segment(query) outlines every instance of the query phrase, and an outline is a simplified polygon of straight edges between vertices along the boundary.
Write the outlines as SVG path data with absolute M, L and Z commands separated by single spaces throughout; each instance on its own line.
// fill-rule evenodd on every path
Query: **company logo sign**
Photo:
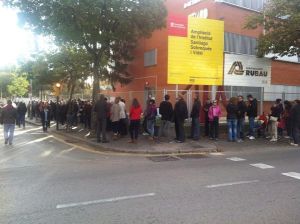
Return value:
M 187 37 L 188 30 L 187 32 L 188 24 L 188 19 L 185 17 L 169 17 L 168 22 L 168 30 L 169 36 L 176 36 L 183 37 Z
M 232 65 L 228 73 L 228 74 L 243 75 L 244 73 L 242 62 L 238 61 L 235 61 Z
M 263 68 L 259 68 L 247 67 L 245 71 L 243 69 L 243 65 L 241 61 L 235 61 L 232 65 L 228 73 L 229 74 L 242 75 L 246 74 L 246 76 L 262 76 L 267 77 L 268 75 L 268 71 L 264 71 Z
M 257 58 L 254 56 L 239 55 L 229 54 L 225 54 L 224 67 L 224 73 L 226 74 L 224 77 L 224 85 L 231 86 L 250 86 L 263 87 L 267 86 L 271 84 L 271 60 L 266 58 Z

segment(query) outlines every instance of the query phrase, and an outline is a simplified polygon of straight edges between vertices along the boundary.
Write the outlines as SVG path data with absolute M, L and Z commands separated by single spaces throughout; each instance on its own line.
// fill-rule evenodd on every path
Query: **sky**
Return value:
M 3 7 L 0 1 L 0 68 L 6 66 L 17 64 L 18 60 L 21 61 L 29 58 L 31 54 L 35 52 L 39 49 L 40 50 L 47 48 L 44 40 L 40 37 L 36 37 L 33 33 L 18 26 L 17 11 Z M 36 46 L 35 42 L 38 43 Z

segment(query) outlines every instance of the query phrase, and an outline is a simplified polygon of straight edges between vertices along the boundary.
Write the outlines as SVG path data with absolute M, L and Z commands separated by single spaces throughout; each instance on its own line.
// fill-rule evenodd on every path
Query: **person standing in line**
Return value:
M 205 124 L 205 136 L 209 136 L 209 120 L 208 113 L 209 109 L 212 105 L 211 100 L 209 99 L 207 99 L 204 105 L 203 110 L 204 110 L 205 118 L 204 116 L 205 121 L 204 126 Z
M 176 132 L 176 142 L 178 143 L 182 143 L 185 141 L 184 122 L 188 117 L 188 111 L 186 102 L 184 100 L 182 95 L 179 95 L 176 103 L 174 109 L 175 130 Z
M 170 126 L 173 116 L 173 109 L 172 104 L 168 101 L 170 100 L 170 96 L 169 95 L 165 95 L 165 100 L 161 102 L 159 108 L 159 112 L 161 115 L 161 122 L 158 135 L 159 138 L 164 135 L 164 136 L 168 138 L 169 136 L 169 132 Z
M 27 110 L 26 104 L 23 102 L 19 102 L 17 109 L 19 124 L 18 124 L 20 129 L 21 125 L 23 126 L 23 129 L 25 129 L 25 117 Z
M 137 143 L 139 130 L 141 119 L 142 109 L 137 99 L 135 98 L 134 97 L 131 108 L 130 109 L 129 117 L 130 121 L 130 127 L 129 127 L 131 139 L 129 142 L 130 143 Z
M 96 112 L 97 122 L 97 141 L 98 143 L 101 142 L 101 136 L 102 138 L 102 143 L 108 143 L 106 136 L 107 115 L 108 111 L 108 106 L 106 101 L 104 95 L 101 94 L 99 99 L 96 103 L 95 107 L 94 108 L 94 112 Z
M 42 102 L 42 104 L 40 106 L 40 114 L 43 130 L 45 132 L 47 132 L 47 128 L 50 127 L 50 116 L 51 118 L 50 110 L 51 112 L 48 102 Z
M 12 105 L 12 101 L 8 99 L 7 104 L 3 109 L 2 107 L 1 118 L 1 124 L 3 124 L 4 128 L 4 135 L 5 145 L 10 144 L 8 145 L 12 145 L 13 141 L 14 135 L 15 126 L 17 118 L 17 111 Z
M 119 102 L 119 98 L 117 97 L 114 102 L 111 108 L 111 116 L 110 118 L 112 123 L 113 139 L 115 140 L 117 139 L 120 132 L 119 127 L 120 120 L 120 116 L 121 108 Z
M 238 111 L 237 98 L 235 97 L 231 97 L 228 104 L 226 108 L 227 114 L 228 135 L 228 141 L 234 142 L 237 141 L 237 119 Z
M 281 99 L 276 99 L 275 103 L 272 105 L 271 110 L 270 116 L 271 130 L 271 135 L 272 137 L 270 141 L 272 142 L 276 142 L 278 139 L 278 122 L 280 121 L 280 117 L 283 111 L 283 108 L 281 103 Z
M 296 100 L 294 105 L 291 110 L 290 116 L 292 127 L 292 132 L 293 142 L 289 143 L 293 146 L 299 146 L 300 140 L 300 121 L 300 100 Z
M 255 119 L 257 116 L 257 101 L 250 93 L 247 97 L 248 101 L 247 110 L 247 114 L 249 121 L 249 131 L 248 136 L 250 140 L 254 140 L 255 139 L 254 135 L 255 131 Z
M 292 105 L 290 101 L 286 100 L 285 99 L 284 104 L 283 118 L 285 121 L 285 126 L 287 134 L 285 137 L 286 138 L 291 139 L 292 137 L 292 125 L 290 115 L 292 107 Z
M 155 100 L 153 99 L 152 98 L 149 102 L 149 105 L 146 112 L 147 122 L 147 126 L 149 134 L 150 132 L 150 136 L 149 138 L 150 140 L 154 140 L 154 129 L 157 112 L 157 109 L 155 104 Z
M 241 96 L 238 96 L 238 105 L 237 122 L 237 140 L 238 142 L 242 142 L 244 139 L 244 133 L 245 115 L 247 110 L 247 106 L 245 102 L 244 101 L 243 96 L 239 95 Z
M 218 140 L 219 128 L 219 119 L 221 116 L 221 110 L 217 102 L 217 100 L 214 100 L 212 105 L 209 109 L 208 113 L 210 124 L 210 139 L 213 140 Z
M 120 135 L 123 136 L 127 135 L 127 131 L 126 116 L 126 109 L 125 100 L 123 99 L 119 99 L 120 113 L 120 120 L 119 125 Z
M 200 138 L 200 116 L 201 106 L 201 102 L 198 96 L 194 100 L 193 107 L 192 105 L 192 110 L 190 115 L 192 119 L 191 129 L 191 133 L 190 138 L 194 140 L 199 140 Z

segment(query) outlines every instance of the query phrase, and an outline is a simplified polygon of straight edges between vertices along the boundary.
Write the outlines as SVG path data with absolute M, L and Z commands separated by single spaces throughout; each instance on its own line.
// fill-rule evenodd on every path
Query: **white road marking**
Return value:
M 260 163 L 256 163 L 258 164 L 249 164 L 252 166 L 263 169 L 270 169 L 275 167 L 266 164 Z
M 288 176 L 293 178 L 298 179 L 300 180 L 300 173 L 293 172 L 289 172 L 287 173 L 282 173 L 282 175 Z
M 241 161 L 245 161 L 247 160 L 242 158 L 236 157 L 231 157 L 226 159 L 237 162 Z
M 209 154 L 211 155 L 217 156 L 221 156 L 226 155 L 224 153 L 216 152 L 212 153 Z
M 90 205 L 94 204 L 98 204 L 112 202 L 120 201 L 125 200 L 141 198 L 146 197 L 151 197 L 155 196 L 155 193 L 150 193 L 146 194 L 134 195 L 128 196 L 124 196 L 112 198 L 96 200 L 92 201 L 81 202 L 77 203 L 64 204 L 58 205 L 56 207 L 57 209 L 66 208 L 82 206 Z
M 212 185 L 207 185 L 206 188 L 214 188 L 223 187 L 237 185 L 243 184 L 247 184 L 259 182 L 259 180 L 252 180 L 250 181 L 242 181 L 227 183 Z

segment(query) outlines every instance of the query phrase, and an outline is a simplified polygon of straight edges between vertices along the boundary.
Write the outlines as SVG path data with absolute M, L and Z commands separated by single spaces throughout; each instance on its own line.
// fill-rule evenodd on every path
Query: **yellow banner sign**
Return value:
M 168 41 L 168 84 L 184 84 L 207 85 L 223 85 L 223 65 L 224 43 L 224 22 L 222 21 L 206 19 L 202 19 L 193 17 L 178 17 L 170 16 L 168 22 L 168 30 L 169 34 Z

